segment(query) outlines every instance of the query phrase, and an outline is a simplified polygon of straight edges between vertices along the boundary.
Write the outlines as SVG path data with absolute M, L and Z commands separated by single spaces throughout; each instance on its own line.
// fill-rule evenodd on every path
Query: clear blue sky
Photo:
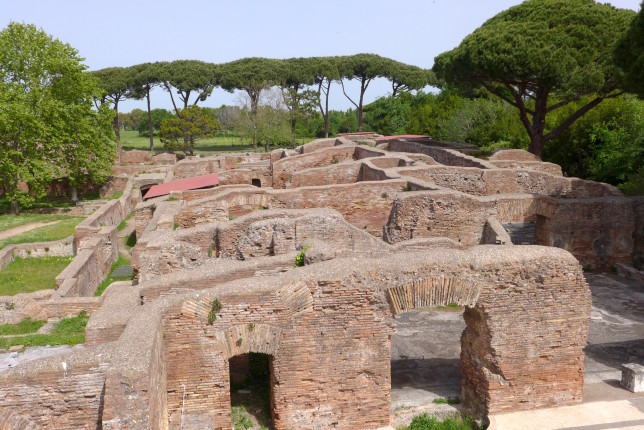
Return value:
M 345 55 L 360 53 L 373 53 L 425 68 L 431 67 L 435 56 L 458 45 L 463 38 L 500 11 L 521 2 L 516 0 L 346 0 L 299 1 L 295 0 L 186 0 L 182 1 L 156 0 L 68 0 L 0 0 L 0 24 L 4 27 L 11 21 L 33 23 L 55 37 L 77 49 L 91 70 L 114 66 L 126 66 L 146 62 L 194 59 L 217 63 L 253 56 L 276 58 Z M 388 81 L 381 80 L 371 83 L 364 100 L 369 102 L 391 91 Z M 235 103 L 235 96 L 217 89 L 203 105 L 212 106 Z M 339 86 L 335 84 L 331 91 L 331 108 L 344 109 L 350 107 Z M 171 108 L 169 95 L 157 89 L 152 98 L 153 107 Z M 608 2 L 618 7 L 639 10 L 641 0 L 612 0 Z M 136 107 L 145 109 L 143 102 L 128 101 L 122 104 L 119 109 L 126 112 Z M 348 86 L 347 90 L 351 96 L 356 94 L 357 86 Z

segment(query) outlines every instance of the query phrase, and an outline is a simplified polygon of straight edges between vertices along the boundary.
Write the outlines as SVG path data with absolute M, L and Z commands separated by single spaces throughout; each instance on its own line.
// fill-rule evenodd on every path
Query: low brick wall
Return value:
M 117 226 L 101 228 L 93 238 L 84 240 L 74 259 L 56 278 L 57 291 L 56 295 L 60 297 L 91 296 L 99 285 L 108 275 L 112 263 L 118 259 Z
M 26 258 L 33 258 L 53 256 L 74 256 L 74 236 L 70 236 L 64 239 L 56 241 L 19 244 L 9 245 L 0 250 L 0 270 L 7 265 L 17 257 Z
M 420 153 L 431 157 L 437 162 L 444 165 L 466 167 L 475 167 L 483 169 L 496 168 L 493 164 L 487 161 L 478 159 L 453 149 L 443 148 L 436 146 L 432 146 L 410 141 L 398 140 L 393 140 L 388 143 L 388 151 L 395 152 Z
M 554 197 L 577 198 L 586 198 L 616 196 L 623 195 L 616 188 L 606 184 L 574 178 L 567 178 L 539 171 L 520 169 L 496 169 L 486 170 L 475 168 L 438 166 L 420 166 L 416 167 L 403 167 L 396 170 L 401 176 L 415 177 L 437 185 L 473 195 L 487 195 L 517 193 L 524 193 L 545 195 Z

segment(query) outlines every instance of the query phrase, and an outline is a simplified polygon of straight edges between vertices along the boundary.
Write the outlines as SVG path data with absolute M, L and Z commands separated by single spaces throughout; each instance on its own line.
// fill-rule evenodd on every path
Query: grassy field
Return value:
M 16 227 L 27 224 L 39 222 L 48 222 L 58 220 L 62 220 L 70 218 L 69 216 L 52 214 L 22 214 L 18 215 L 0 215 L 0 232 Z
M 20 293 L 27 293 L 45 289 L 51 289 L 55 288 L 55 277 L 72 261 L 73 257 L 43 257 L 41 258 L 17 258 L 0 271 L 0 296 L 6 295 L 11 296 Z
M 16 225 L 31 223 L 29 222 L 60 220 L 58 223 L 42 227 L 14 236 L 0 240 L 0 249 L 10 244 L 44 242 L 59 240 L 72 235 L 77 224 L 85 218 L 79 217 L 73 217 L 57 215 L 46 215 L 24 214 L 19 216 L 7 215 L 0 216 L 0 226 L 2 226 L 6 219 L 7 224 L 18 222 L 25 216 L 28 221 Z
M 85 327 L 90 316 L 82 310 L 77 316 L 64 319 L 55 324 L 50 334 L 36 334 L 7 338 L 0 338 L 0 349 L 7 349 L 12 346 L 17 345 L 23 345 L 27 347 L 35 346 L 56 345 L 71 345 L 85 343 Z
M 240 137 L 230 134 L 219 134 L 212 138 L 201 140 L 195 142 L 195 153 L 205 155 L 213 155 L 224 152 L 249 152 L 253 151 L 252 143 L 241 139 Z M 140 137 L 135 129 L 130 131 L 120 131 L 122 147 L 125 150 L 131 150 L 135 149 L 144 150 L 149 150 L 149 137 Z M 163 151 L 163 144 L 156 135 L 154 138 L 154 146 L 156 151 Z M 298 145 L 314 140 L 307 138 L 297 138 Z M 257 152 L 264 152 L 263 147 L 259 147 Z M 270 150 L 276 149 L 271 146 Z

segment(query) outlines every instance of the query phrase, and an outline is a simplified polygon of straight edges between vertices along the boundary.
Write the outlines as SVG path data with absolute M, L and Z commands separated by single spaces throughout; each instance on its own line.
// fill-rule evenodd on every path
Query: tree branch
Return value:
M 602 97 L 598 97 L 596 98 L 579 109 L 555 129 L 547 134 L 543 138 L 544 143 L 560 135 L 563 131 L 569 127 L 578 119 L 591 109 L 596 106 L 605 99 Z
M 342 88 L 344 94 L 353 105 L 357 108 L 358 108 L 358 104 L 353 101 L 347 94 L 345 90 L 345 89 L 342 78 L 340 80 Z
M 170 95 L 171 99 L 175 112 L 175 113 L 179 112 L 177 110 L 177 107 L 169 85 L 167 82 L 164 82 L 163 85 Z

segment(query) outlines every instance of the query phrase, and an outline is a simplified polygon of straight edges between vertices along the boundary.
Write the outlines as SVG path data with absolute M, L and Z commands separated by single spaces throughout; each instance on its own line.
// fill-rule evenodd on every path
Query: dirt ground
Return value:
M 4 231 L 0 232 L 0 240 L 6 239 L 35 229 L 55 224 L 59 223 L 61 221 L 57 220 L 55 221 L 43 222 L 39 222 L 21 225 Z

